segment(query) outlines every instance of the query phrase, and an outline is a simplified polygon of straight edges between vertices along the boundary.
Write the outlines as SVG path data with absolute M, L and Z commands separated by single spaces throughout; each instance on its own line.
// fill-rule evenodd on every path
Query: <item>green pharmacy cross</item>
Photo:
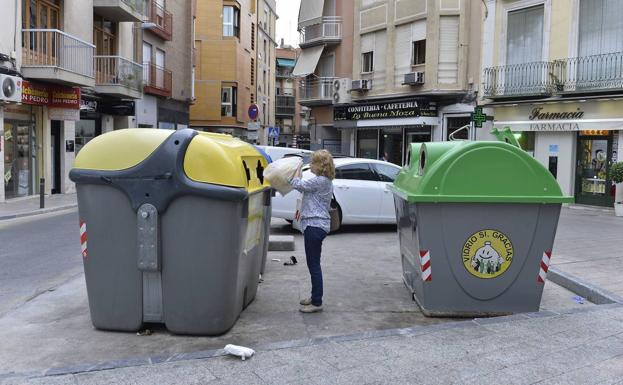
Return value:
M 483 113 L 483 111 L 482 107 L 475 107 L 474 111 L 475 112 L 471 114 L 471 119 L 474 123 L 475 128 L 482 128 L 482 124 L 487 121 L 491 121 L 493 120 L 493 116 L 489 116 Z

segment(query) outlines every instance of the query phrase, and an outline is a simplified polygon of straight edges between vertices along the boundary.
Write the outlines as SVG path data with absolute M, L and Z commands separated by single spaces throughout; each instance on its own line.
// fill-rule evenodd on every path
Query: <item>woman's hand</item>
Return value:
M 301 178 L 302 176 L 302 171 L 303 163 L 301 163 L 297 168 L 297 169 L 294 175 L 295 178 Z

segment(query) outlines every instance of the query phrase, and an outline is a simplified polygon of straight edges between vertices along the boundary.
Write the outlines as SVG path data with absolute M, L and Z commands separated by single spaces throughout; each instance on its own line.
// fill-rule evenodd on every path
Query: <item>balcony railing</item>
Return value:
M 611 53 L 558 60 L 555 62 L 558 68 L 558 76 L 563 92 L 585 93 L 592 92 L 604 92 L 623 89 L 623 52 Z
M 284 95 L 277 95 L 276 98 L 276 116 L 295 116 L 295 108 L 296 108 L 294 96 Z
M 342 17 L 331 16 L 329 17 L 323 17 L 319 23 L 303 27 L 300 31 L 300 48 L 317 44 L 339 43 L 342 38 Z
M 168 41 L 172 40 L 172 22 L 173 24 L 172 14 L 154 0 L 149 0 L 147 4 L 147 12 L 148 22 L 155 24 L 155 27 L 148 29 L 163 39 Z
M 511 65 L 486 68 L 484 72 L 484 95 L 487 97 L 510 97 L 527 96 L 550 95 L 556 87 L 556 70 L 554 62 L 533 62 L 531 63 L 515 64 Z
M 141 92 L 143 83 L 143 66 L 134 62 L 118 56 L 95 56 L 95 64 L 96 86 L 123 86 L 127 88 Z
M 491 98 L 517 97 L 524 96 L 545 96 L 557 93 L 563 94 L 568 93 L 582 94 L 619 92 L 623 91 L 623 52 L 617 52 L 604 54 L 556 60 L 552 62 L 538 62 L 486 68 L 484 72 L 484 96 Z
M 147 62 L 143 64 L 143 72 L 144 92 L 161 96 L 170 97 L 172 92 L 172 72 L 164 68 L 158 66 L 152 63 Z
M 94 78 L 94 72 L 93 59 L 95 46 L 91 44 L 59 30 L 53 29 L 23 29 L 23 67 L 45 67 L 61 69 L 85 77 Z
M 276 72 L 276 77 L 279 78 L 288 78 L 292 77 L 292 68 L 285 69 L 281 67 L 277 67 Z
M 299 96 L 301 104 L 332 104 L 333 100 L 333 84 L 336 78 L 332 77 L 325 77 L 312 80 L 303 81 L 299 83 Z

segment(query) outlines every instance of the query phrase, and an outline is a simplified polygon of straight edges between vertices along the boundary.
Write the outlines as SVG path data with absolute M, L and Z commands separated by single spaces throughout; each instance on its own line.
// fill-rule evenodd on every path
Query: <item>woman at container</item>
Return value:
M 300 213 L 301 230 L 304 236 L 305 249 L 307 264 L 311 278 L 311 297 L 299 301 L 301 305 L 300 311 L 304 313 L 312 313 L 322 311 L 323 283 L 321 265 L 321 255 L 322 243 L 330 230 L 330 218 L 329 209 L 333 194 L 333 186 L 332 181 L 335 177 L 335 168 L 331 154 L 325 150 L 318 150 L 311 155 L 310 170 L 316 176 L 306 180 L 301 180 L 301 169 L 298 170 L 295 176 L 290 182 L 293 188 L 302 193 L 302 201 Z

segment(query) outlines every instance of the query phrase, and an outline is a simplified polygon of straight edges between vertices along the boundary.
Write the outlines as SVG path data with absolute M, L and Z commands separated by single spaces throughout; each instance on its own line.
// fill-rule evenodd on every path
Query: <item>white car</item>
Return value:
M 337 206 L 340 224 L 396 224 L 393 193 L 388 189 L 388 185 L 392 184 L 400 169 L 397 165 L 387 162 L 369 159 L 353 158 L 335 158 L 334 162 L 336 167 L 336 177 L 333 182 L 335 202 L 331 203 Z M 296 208 L 296 202 L 300 195 L 298 191 L 293 191 L 284 196 L 278 193 L 272 198 L 272 216 L 293 222 Z M 303 180 L 313 177 L 308 165 L 303 168 Z
M 256 146 L 261 149 L 269 155 L 273 161 L 280 159 L 287 155 L 290 156 L 294 156 L 294 155 L 303 157 L 306 156 L 311 156 L 312 151 L 303 149 L 282 147 L 272 146 Z

